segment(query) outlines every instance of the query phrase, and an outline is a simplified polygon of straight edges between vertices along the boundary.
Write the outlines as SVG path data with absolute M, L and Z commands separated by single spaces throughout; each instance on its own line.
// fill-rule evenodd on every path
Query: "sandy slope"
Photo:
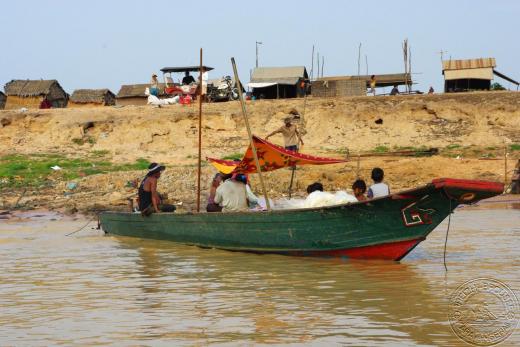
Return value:
M 391 149 L 400 146 L 422 146 L 443 148 L 451 144 L 472 145 L 483 149 L 491 147 L 502 148 L 505 143 L 520 143 L 520 93 L 508 92 L 494 92 L 451 95 L 342 98 L 327 99 L 317 98 L 272 101 L 264 100 L 247 103 L 253 133 L 263 136 L 280 126 L 290 110 L 294 108 L 304 115 L 300 125 L 305 135 L 304 152 L 332 156 L 342 156 L 346 152 L 371 151 L 377 146 L 385 146 Z M 198 106 L 173 105 L 159 109 L 145 106 L 116 108 L 102 107 L 71 109 L 33 110 L 23 113 L 12 111 L 0 111 L 0 117 L 6 125 L 0 128 L 0 153 L 42 153 L 57 152 L 75 156 L 101 150 L 108 150 L 114 162 L 129 162 L 141 157 L 166 163 L 169 169 L 162 181 L 162 189 L 169 192 L 170 196 L 192 208 L 194 199 Z M 394 190 L 426 182 L 433 177 L 446 176 L 503 180 L 503 162 L 478 160 L 477 155 L 471 158 L 460 160 L 443 156 L 428 158 L 374 158 L 361 160 L 361 175 L 368 179 L 370 168 L 382 165 Z M 60 207 L 74 204 L 83 209 L 96 204 L 124 204 L 124 196 L 133 193 L 123 187 L 126 181 L 142 174 L 138 172 L 89 176 L 81 180 L 79 192 L 67 197 L 63 196 L 65 182 L 59 183 L 55 189 L 44 192 L 28 192 L 24 200 L 26 204 L 48 207 Z M 203 156 L 219 157 L 242 151 L 247 145 L 246 132 L 238 102 L 203 105 Z M 348 188 L 356 175 L 356 161 L 344 165 L 303 168 L 297 171 L 296 187 L 301 191 L 314 180 L 321 180 L 328 189 Z M 268 185 L 272 194 L 279 197 L 285 191 L 290 173 L 289 169 L 267 174 Z M 17 192 L 3 190 L 3 202 L 8 205 L 15 197 Z M 210 167 L 204 166 L 204 187 L 214 171 Z M 93 143 L 77 144 L 72 140 L 91 138 Z M 273 142 L 281 143 L 281 137 L 272 137 Z M 83 130 L 89 122 L 93 122 L 93 127 Z M 375 124 L 376 119 L 382 119 L 382 124 Z

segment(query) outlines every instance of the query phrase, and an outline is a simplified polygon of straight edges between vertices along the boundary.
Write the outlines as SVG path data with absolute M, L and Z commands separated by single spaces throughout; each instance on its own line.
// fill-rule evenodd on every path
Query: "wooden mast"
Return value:
M 245 103 L 243 96 L 243 92 L 242 85 L 239 78 L 234 57 L 231 58 L 235 80 L 237 84 L 240 102 L 241 104 L 242 112 L 247 130 L 250 144 L 258 173 L 266 204 L 267 210 L 270 211 L 271 209 L 269 200 L 266 188 L 264 182 L 262 174 L 260 165 L 257 154 L 256 147 L 254 144 L 253 138 L 247 114 Z
M 200 212 L 200 204 L 201 182 L 201 151 L 202 129 L 202 96 L 203 98 L 202 89 L 202 85 L 203 63 L 203 51 L 200 47 L 200 58 L 199 81 L 199 102 L 198 137 L 198 160 L 197 183 L 197 201 L 196 205 L 197 209 L 197 212 Z

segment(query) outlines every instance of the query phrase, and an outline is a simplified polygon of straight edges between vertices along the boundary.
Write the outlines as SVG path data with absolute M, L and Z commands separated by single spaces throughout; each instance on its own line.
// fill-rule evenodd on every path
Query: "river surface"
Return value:
M 400 263 L 390 262 L 333 260 L 239 253 L 197 248 L 166 242 L 107 236 L 89 226 L 76 234 L 64 236 L 85 224 L 86 220 L 54 216 L 50 213 L 25 215 L 25 219 L 0 220 L 0 346 L 99 345 L 129 346 L 216 345 L 226 346 L 271 344 L 284 345 L 428 346 L 432 345 L 453 346 L 466 345 L 452 333 L 447 315 L 450 294 L 466 280 L 482 277 L 491 277 L 506 283 L 520 299 L 520 209 L 477 209 L 461 208 L 452 217 L 447 252 L 448 273 L 443 268 L 443 252 L 446 221 Z M 520 345 L 519 328 L 503 346 Z

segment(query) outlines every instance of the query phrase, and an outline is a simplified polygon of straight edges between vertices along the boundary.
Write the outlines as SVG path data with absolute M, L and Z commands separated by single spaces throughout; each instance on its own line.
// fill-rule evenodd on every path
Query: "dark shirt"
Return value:
M 195 82 L 195 80 L 193 76 L 189 75 L 187 76 L 185 76 L 182 80 L 182 84 L 184 85 L 188 85 Z
M 399 94 L 399 91 L 397 87 L 395 87 L 391 90 L 390 95 L 395 95 Z
M 148 207 L 152 205 L 152 195 L 151 191 L 145 191 L 144 188 L 144 184 L 147 178 L 146 176 L 141 183 L 138 190 L 139 204 L 139 210 L 142 211 Z

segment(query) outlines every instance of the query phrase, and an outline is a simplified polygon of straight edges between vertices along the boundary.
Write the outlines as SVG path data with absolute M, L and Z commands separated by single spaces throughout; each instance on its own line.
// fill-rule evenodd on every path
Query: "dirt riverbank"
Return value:
M 315 167 L 303 167 L 296 171 L 296 191 L 302 195 L 306 185 L 318 180 L 322 182 L 327 190 L 348 189 L 357 174 L 369 181 L 370 170 L 375 166 L 384 167 L 388 181 L 394 191 L 428 182 L 435 177 L 455 177 L 504 181 L 503 147 L 509 148 L 509 171 L 520 156 L 520 93 L 508 92 L 481 93 L 423 96 L 334 98 L 315 98 L 287 100 L 263 100 L 247 103 L 253 133 L 263 137 L 282 124 L 282 120 L 294 108 L 303 115 L 299 125 L 305 135 L 304 153 L 341 158 L 350 154 L 351 161 L 347 164 Z M 0 208 L 39 208 L 87 211 L 108 208 L 126 208 L 126 198 L 135 193 L 126 183 L 142 176 L 144 171 L 135 163 L 140 159 L 165 163 L 168 169 L 161 180 L 160 189 L 186 210 L 192 210 L 195 202 L 198 105 L 188 106 L 172 105 L 161 108 L 143 106 L 109 107 L 16 111 L 0 111 L 0 187 L 1 191 Z M 203 105 L 203 157 L 224 157 L 243 152 L 247 144 L 247 135 L 238 102 Z M 67 160 L 83 165 L 73 173 L 68 169 L 57 172 L 43 166 L 41 174 L 29 182 L 27 167 L 45 157 L 47 162 Z M 386 153 L 398 150 L 418 151 L 432 147 L 438 148 L 441 154 L 430 157 L 361 157 L 359 173 L 356 157 L 358 153 Z M 290 170 L 279 170 L 265 175 L 270 194 L 275 198 L 286 194 L 290 176 Z M 215 169 L 203 163 L 203 200 Z M 252 177 L 253 189 L 259 192 L 257 178 Z M 282 138 L 274 136 L 273 142 L 281 144 Z M 85 169 L 85 165 L 94 165 L 98 170 Z M 12 158 L 17 158 L 18 170 Z

